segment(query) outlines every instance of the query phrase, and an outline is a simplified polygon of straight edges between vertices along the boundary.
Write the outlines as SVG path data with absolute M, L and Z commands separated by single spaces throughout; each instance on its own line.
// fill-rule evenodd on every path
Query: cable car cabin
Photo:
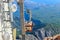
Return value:
M 33 24 L 32 21 L 30 22 L 25 23 L 25 31 L 28 32 L 32 32 L 32 28 Z

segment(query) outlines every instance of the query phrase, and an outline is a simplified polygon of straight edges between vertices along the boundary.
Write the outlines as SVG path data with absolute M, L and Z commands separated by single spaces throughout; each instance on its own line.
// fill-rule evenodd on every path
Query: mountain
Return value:
M 46 37 L 49 37 L 60 33 L 60 29 L 59 25 L 58 25 L 54 23 L 49 24 L 51 23 L 43 23 L 40 21 L 36 19 L 32 19 L 32 20 L 35 25 L 34 24 L 32 32 L 27 32 L 27 35 L 25 36 L 27 36 L 32 39 L 34 39 L 34 38 L 38 40 L 42 40 Z M 21 26 L 17 26 L 20 25 L 19 21 L 20 23 L 20 21 L 18 17 L 15 17 L 14 19 L 16 23 L 16 25 L 14 24 L 16 27 L 16 28 L 20 30 L 20 31 L 16 31 L 18 32 L 18 36 L 19 35 L 21 31 L 20 27 Z M 30 40 L 29 38 L 28 40 Z M 30 37 L 30 36 L 31 36 L 32 37 Z

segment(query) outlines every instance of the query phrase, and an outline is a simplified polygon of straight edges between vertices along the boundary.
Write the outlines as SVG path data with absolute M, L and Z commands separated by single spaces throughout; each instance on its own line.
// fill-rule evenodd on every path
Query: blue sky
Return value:
M 60 0 L 24 0 L 24 4 L 25 6 L 33 9 L 34 8 L 44 6 L 53 6 L 51 5 L 55 6 L 53 5 L 59 5 L 60 7 Z
M 37 2 L 38 3 L 42 3 L 51 4 L 60 3 L 60 0 L 24 0 L 28 2 L 29 1 Z

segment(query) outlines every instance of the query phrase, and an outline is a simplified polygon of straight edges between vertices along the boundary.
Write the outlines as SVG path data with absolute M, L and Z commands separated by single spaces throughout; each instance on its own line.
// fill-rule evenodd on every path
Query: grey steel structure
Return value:
M 22 32 L 22 40 L 25 40 L 25 31 L 24 20 L 24 0 L 19 0 L 20 8 L 20 18 L 21 22 Z
M 0 23 L 1 23 L 0 27 L 1 31 L 0 29 L 1 36 L 0 34 L 0 40 L 13 40 L 12 34 L 12 30 L 11 19 L 11 14 L 9 6 L 9 1 L 11 0 L 0 0 Z

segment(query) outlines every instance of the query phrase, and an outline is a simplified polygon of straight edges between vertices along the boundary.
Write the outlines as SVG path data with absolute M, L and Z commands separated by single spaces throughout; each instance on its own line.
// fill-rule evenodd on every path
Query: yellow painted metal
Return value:
M 16 28 L 14 28 L 13 31 L 13 40 L 16 40 Z

